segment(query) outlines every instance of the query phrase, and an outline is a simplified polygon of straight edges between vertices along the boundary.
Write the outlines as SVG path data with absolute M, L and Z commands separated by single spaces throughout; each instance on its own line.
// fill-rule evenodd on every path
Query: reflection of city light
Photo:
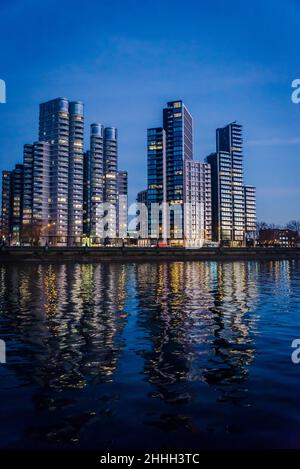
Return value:
M 56 313 L 58 305 L 58 301 L 57 280 L 56 274 L 53 270 L 51 266 L 50 265 L 44 276 L 44 285 L 45 291 L 46 301 L 44 305 L 45 311 L 48 317 L 49 316 L 53 315 Z
M 25 270 L 15 270 L 12 290 L 18 299 L 18 306 L 28 313 L 34 304 L 34 315 L 26 313 L 19 320 L 23 330 L 34 329 L 31 340 L 40 352 L 35 378 L 51 389 L 82 389 L 91 382 L 110 382 L 114 380 L 123 348 L 134 343 L 134 353 L 138 350 L 142 357 L 145 379 L 159 387 L 158 393 L 160 398 L 172 401 L 177 399 L 176 390 L 170 391 L 168 384 L 200 381 L 215 385 L 234 382 L 237 376 L 241 383 L 246 380 L 249 367 L 253 361 L 255 350 L 254 334 L 259 318 L 256 313 L 258 293 L 257 279 L 261 272 L 257 263 L 245 262 L 159 262 L 128 264 L 107 263 L 38 265 L 32 276 Z M 269 277 L 282 276 L 286 286 L 290 277 L 290 264 L 280 263 L 279 267 L 269 263 L 267 267 Z

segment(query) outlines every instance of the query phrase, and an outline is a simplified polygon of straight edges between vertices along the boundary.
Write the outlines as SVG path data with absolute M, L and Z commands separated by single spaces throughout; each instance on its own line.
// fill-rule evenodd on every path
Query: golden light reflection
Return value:
M 44 280 L 44 289 L 45 299 L 44 308 L 47 316 L 55 315 L 58 307 L 58 301 L 57 278 L 57 274 L 50 265 L 43 276 Z

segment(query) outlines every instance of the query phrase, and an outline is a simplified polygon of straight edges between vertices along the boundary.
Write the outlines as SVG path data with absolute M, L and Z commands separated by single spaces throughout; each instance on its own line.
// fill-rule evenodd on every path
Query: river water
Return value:
M 0 447 L 5 448 L 98 448 L 103 450 L 138 449 L 156 450 L 165 448 L 182 449 L 260 447 L 300 447 L 300 366 L 292 362 L 292 341 L 300 337 L 300 261 L 244 262 L 168 262 L 83 264 L 77 263 L 0 265 L 0 338 L 6 342 L 6 364 L 0 364 Z

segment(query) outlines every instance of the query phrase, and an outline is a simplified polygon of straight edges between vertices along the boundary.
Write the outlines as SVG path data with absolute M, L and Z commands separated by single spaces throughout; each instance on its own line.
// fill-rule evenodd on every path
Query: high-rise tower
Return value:
M 211 169 L 208 163 L 186 159 L 184 167 L 184 221 L 185 245 L 192 247 L 202 247 L 205 242 L 211 241 L 212 206 L 211 205 Z
M 244 192 L 245 214 L 245 226 L 246 236 L 254 237 L 256 233 L 256 224 L 257 220 L 256 215 L 256 189 L 254 186 L 246 185 L 244 187 Z
M 193 160 L 193 120 L 189 111 L 185 105 L 181 100 L 173 101 L 167 103 L 167 107 L 163 111 L 163 126 L 166 133 L 166 200 L 171 208 L 169 216 L 170 238 L 184 238 L 184 164 L 185 160 Z
M 163 234 L 163 216 L 162 209 L 159 209 L 159 205 L 166 201 L 166 131 L 161 127 L 148 129 L 147 134 L 147 175 L 148 185 L 147 190 L 148 212 L 148 232 L 150 237 L 157 238 L 161 238 Z
M 83 166 L 84 144 L 84 127 L 83 106 L 82 102 L 77 101 L 69 103 L 69 173 L 68 196 L 68 228 L 69 244 L 80 243 L 83 232 Z
M 40 105 L 39 130 L 39 140 L 48 142 L 50 146 L 50 190 L 49 207 L 50 213 L 51 235 L 56 238 L 56 244 L 69 244 L 78 243 L 82 234 L 83 202 L 83 131 L 84 127 L 83 104 L 79 101 L 70 103 L 66 98 L 57 98 Z
M 84 233 L 89 237 L 94 238 L 98 235 L 97 230 L 97 218 L 99 215 L 99 208 L 104 200 L 104 130 L 104 126 L 96 123 L 91 125 L 90 132 L 90 149 L 84 154 Z M 96 242 L 95 238 L 92 242 Z
M 128 171 L 118 171 L 117 179 L 118 185 L 118 193 L 117 216 L 117 236 L 120 238 L 126 238 L 128 230 Z
M 216 130 L 216 152 L 207 157 L 207 162 L 211 164 L 212 178 L 212 210 L 213 240 L 234 246 L 244 245 L 245 239 L 245 206 L 244 183 L 243 156 L 243 149 L 242 126 L 235 121 L 225 127 Z
M 183 240 L 184 236 L 184 161 L 193 159 L 193 120 L 191 115 L 184 103 L 180 100 L 167 102 L 167 107 L 163 109 L 163 127 L 148 129 L 147 143 L 148 147 L 148 189 L 149 233 L 152 237 L 178 239 Z M 151 206 L 154 204 L 163 204 L 160 210 Z
M 8 240 L 11 232 L 11 209 L 12 203 L 11 205 L 12 193 L 12 171 L 3 170 L 2 173 L 2 187 L 1 210 L 1 232 L 3 237 L 5 241 Z
M 104 225 L 105 237 L 115 238 L 117 234 L 117 214 L 118 192 L 118 183 L 117 179 L 118 167 L 118 138 L 117 129 L 114 127 L 106 127 L 104 130 L 104 201 L 107 205 L 107 209 L 105 213 L 106 224 Z
M 45 244 L 51 241 L 49 237 L 51 228 L 49 211 L 50 201 L 50 152 L 51 144 L 47 142 L 43 141 L 24 145 L 23 163 L 24 171 L 23 196 L 22 233 L 22 241 L 26 243 L 31 242 L 34 238 L 36 243 L 38 239 L 41 244 Z

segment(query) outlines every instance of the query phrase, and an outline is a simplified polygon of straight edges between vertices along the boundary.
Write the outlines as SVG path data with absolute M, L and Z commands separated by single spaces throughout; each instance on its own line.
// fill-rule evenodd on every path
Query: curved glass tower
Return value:
M 114 127 L 106 127 L 104 130 L 104 200 L 107 204 L 107 208 L 108 212 L 106 218 L 106 223 L 104 228 L 106 237 L 116 238 L 117 233 L 117 214 L 118 192 L 118 140 L 117 129 Z
M 84 107 L 82 102 L 77 101 L 69 103 L 69 177 L 68 206 L 68 234 L 69 244 L 80 244 L 83 231 L 83 166 L 84 144 L 84 120 L 83 111 Z
M 103 124 L 95 123 L 90 126 L 90 150 L 85 153 L 84 160 L 84 234 L 93 238 L 97 236 L 97 216 L 98 210 L 103 201 L 103 148 L 104 128 Z
M 49 199 L 50 231 L 51 240 L 55 244 L 61 245 L 79 243 L 82 235 L 83 221 L 83 159 L 84 125 L 83 105 L 81 101 L 70 102 L 65 98 L 57 98 L 40 105 L 39 128 L 39 141 L 47 141 L 50 145 L 50 195 Z

